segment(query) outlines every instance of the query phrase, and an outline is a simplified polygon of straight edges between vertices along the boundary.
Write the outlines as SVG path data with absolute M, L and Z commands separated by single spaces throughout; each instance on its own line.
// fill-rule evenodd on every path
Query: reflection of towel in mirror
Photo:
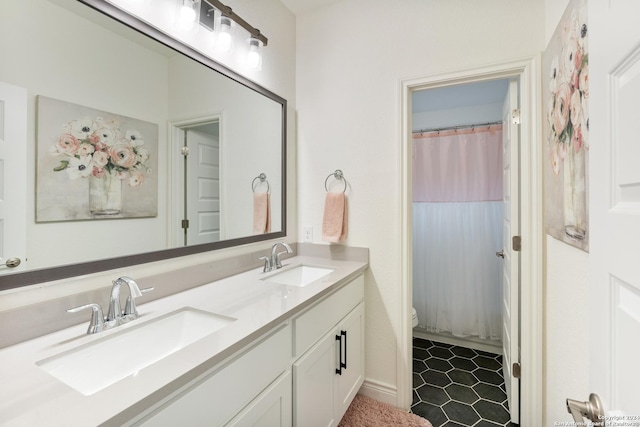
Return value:
M 271 231 L 270 204 L 270 195 L 266 192 L 262 192 L 258 193 L 254 192 L 254 204 L 253 227 L 253 234 L 255 235 L 268 233 Z
M 346 238 L 347 230 L 347 200 L 344 192 L 328 192 L 326 196 L 325 203 L 322 228 L 322 239 L 326 241 L 337 243 L 342 241 Z

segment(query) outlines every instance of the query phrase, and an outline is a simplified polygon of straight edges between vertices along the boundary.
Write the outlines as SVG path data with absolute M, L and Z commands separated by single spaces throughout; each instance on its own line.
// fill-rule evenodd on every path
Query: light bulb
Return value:
M 191 0 L 183 0 L 183 4 L 179 11 L 178 22 L 178 26 L 182 29 L 186 30 L 190 30 L 193 26 L 196 18 L 196 12 L 194 8 L 194 2 Z
M 250 68 L 258 69 L 260 66 L 261 60 L 260 45 L 260 41 L 253 37 L 249 41 L 249 50 L 247 56 L 247 63 Z
M 220 27 L 217 37 L 216 42 L 216 50 L 222 53 L 228 52 L 230 50 L 232 43 L 232 37 L 230 32 L 231 26 L 231 19 L 225 16 L 221 16 Z

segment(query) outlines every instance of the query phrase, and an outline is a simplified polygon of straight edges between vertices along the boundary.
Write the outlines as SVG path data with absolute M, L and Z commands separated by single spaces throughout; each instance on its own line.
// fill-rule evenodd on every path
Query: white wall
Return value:
M 411 362 L 396 359 L 402 311 L 400 300 L 402 286 L 400 266 L 401 235 L 400 172 L 400 128 L 400 81 L 407 78 L 432 75 L 451 70 L 471 68 L 497 62 L 532 56 L 542 50 L 544 31 L 543 3 L 500 0 L 470 2 L 462 0 L 400 1 L 391 4 L 380 0 L 344 0 L 297 17 L 297 102 L 298 110 L 299 226 L 314 226 L 314 241 L 319 242 L 325 190 L 323 184 L 325 177 L 336 169 L 342 169 L 349 184 L 349 233 L 345 244 L 370 247 L 370 268 L 366 275 L 366 380 L 391 400 L 397 392 L 397 365 Z
M 589 339 L 588 284 L 589 254 L 585 252 L 560 242 L 546 235 L 546 280 L 544 294 L 544 340 L 545 344 L 544 355 L 544 389 L 545 401 L 543 418 L 545 426 L 557 421 L 570 421 L 564 404 L 567 397 L 581 400 L 586 399 L 589 394 Z M 545 46 L 551 38 L 570 0 L 545 0 Z

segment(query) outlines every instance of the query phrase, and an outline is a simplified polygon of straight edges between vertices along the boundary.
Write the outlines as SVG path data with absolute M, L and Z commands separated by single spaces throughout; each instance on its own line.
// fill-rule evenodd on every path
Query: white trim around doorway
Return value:
M 400 328 L 397 361 L 397 406 L 408 410 L 412 402 L 412 271 L 411 168 L 411 91 L 482 81 L 515 77 L 520 79 L 521 139 L 521 157 L 520 162 L 521 184 L 521 227 L 522 241 L 521 264 L 520 348 L 522 372 L 520 383 L 520 421 L 523 426 L 542 425 L 543 405 L 543 368 L 542 364 L 543 350 L 543 257 L 542 148 L 540 133 L 540 57 L 495 64 L 483 67 L 403 80 L 400 83 L 400 112 L 401 206 L 402 223 L 401 232 L 401 279 L 400 296 L 402 317 Z

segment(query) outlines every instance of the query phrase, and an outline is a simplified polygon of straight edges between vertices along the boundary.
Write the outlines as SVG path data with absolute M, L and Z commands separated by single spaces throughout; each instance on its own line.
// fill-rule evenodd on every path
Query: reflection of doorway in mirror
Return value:
M 21 87 L 15 86 L 0 82 L 0 195 L 0 260 L 0 273 L 12 273 L 24 269 L 26 260 L 26 240 L 27 172 L 28 168 L 26 164 L 27 152 L 27 90 Z
M 184 245 L 190 245 L 216 242 L 221 239 L 220 220 L 220 166 L 219 121 L 195 124 L 183 129 L 183 153 L 187 153 L 183 162 L 184 200 L 184 221 L 180 222 L 184 233 Z

